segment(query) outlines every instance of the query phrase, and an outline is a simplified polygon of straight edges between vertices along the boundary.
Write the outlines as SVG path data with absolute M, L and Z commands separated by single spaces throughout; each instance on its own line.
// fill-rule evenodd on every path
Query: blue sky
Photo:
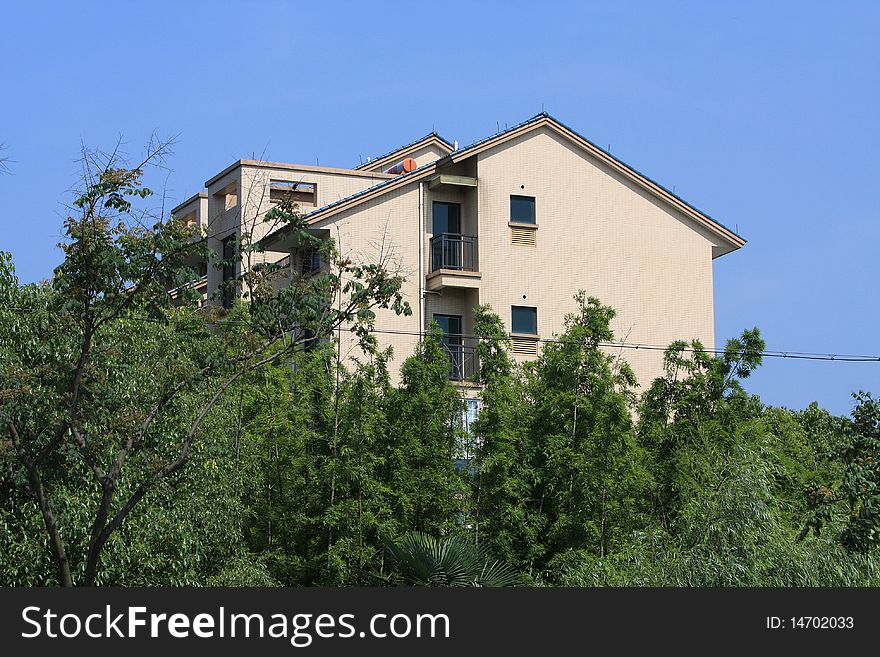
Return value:
M 11 3 L 5 7 L 0 52 L 0 142 L 6 142 L 10 173 L 0 177 L 0 249 L 12 251 L 22 281 L 46 278 L 57 261 L 65 191 L 77 182 L 79 144 L 109 148 L 122 136 L 129 154 L 138 156 L 151 133 L 179 136 L 166 174 L 151 179 L 152 186 L 166 186 L 171 206 L 199 190 L 205 180 L 241 156 L 346 167 L 434 130 L 464 144 L 546 110 L 749 239 L 745 249 L 715 261 L 716 333 L 719 343 L 748 327 L 759 325 L 770 349 L 867 354 L 880 354 L 880 120 L 880 3 L 738 2 L 527 3 L 155 2 Z M 849 412 L 851 390 L 880 391 L 880 364 L 767 361 L 747 386 L 767 402 L 801 409 L 814 399 L 837 414 Z

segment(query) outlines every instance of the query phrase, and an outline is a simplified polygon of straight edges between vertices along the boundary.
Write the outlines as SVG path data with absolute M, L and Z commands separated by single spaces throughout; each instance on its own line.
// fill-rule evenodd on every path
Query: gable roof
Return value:
M 305 214 L 304 218 L 313 223 L 324 220 L 339 212 L 391 191 L 426 178 L 441 166 L 458 162 L 521 135 L 543 127 L 547 127 L 580 146 L 594 157 L 694 221 L 728 244 L 730 248 L 719 255 L 738 249 L 747 241 L 733 231 L 672 192 L 612 155 L 547 113 L 542 113 L 509 128 L 484 138 L 414 170 L 389 179 Z M 262 239 L 263 243 L 270 242 L 288 229 L 282 227 Z
M 434 131 L 414 141 L 361 164 L 353 169 L 355 170 L 372 169 L 379 167 L 391 166 L 408 153 L 421 147 L 432 145 L 436 145 L 448 153 L 454 151 L 454 145 Z

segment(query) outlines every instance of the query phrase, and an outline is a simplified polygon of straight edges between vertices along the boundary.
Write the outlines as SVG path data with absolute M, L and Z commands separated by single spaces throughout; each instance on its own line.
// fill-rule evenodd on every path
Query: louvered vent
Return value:
M 538 352 L 538 344 L 537 340 L 524 338 L 519 338 L 513 337 L 511 343 L 511 350 L 514 354 L 526 356 L 536 356 Z
M 516 245 L 534 247 L 536 246 L 536 233 L 537 231 L 531 228 L 525 228 L 513 226 L 511 228 L 511 243 Z

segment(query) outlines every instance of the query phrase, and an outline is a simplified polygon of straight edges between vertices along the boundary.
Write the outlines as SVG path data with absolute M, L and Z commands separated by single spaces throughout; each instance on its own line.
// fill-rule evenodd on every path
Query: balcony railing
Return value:
M 477 271 L 477 237 L 451 233 L 443 233 L 432 237 L 430 245 L 431 251 L 431 272 L 443 269 L 463 271 Z
M 448 338 L 443 341 L 443 347 L 449 357 L 450 363 L 450 369 L 449 378 L 453 381 L 466 381 L 474 379 L 478 370 L 478 360 L 475 345 L 457 344 L 453 341 L 451 344 Z

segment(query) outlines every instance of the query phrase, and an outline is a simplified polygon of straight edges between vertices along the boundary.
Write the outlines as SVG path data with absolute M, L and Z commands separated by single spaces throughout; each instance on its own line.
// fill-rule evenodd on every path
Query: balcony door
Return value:
M 461 204 L 435 201 L 433 204 L 433 235 L 450 234 L 461 235 Z
M 461 223 L 461 204 L 435 201 L 433 205 L 433 237 L 431 242 L 432 254 L 432 271 L 439 269 L 450 269 L 457 270 L 462 268 L 463 255 L 462 250 Z
M 464 360 L 462 330 L 462 317 L 452 315 L 434 314 L 433 319 L 439 326 L 443 332 L 443 336 L 441 342 L 450 359 L 450 378 L 460 381 L 463 377 Z

